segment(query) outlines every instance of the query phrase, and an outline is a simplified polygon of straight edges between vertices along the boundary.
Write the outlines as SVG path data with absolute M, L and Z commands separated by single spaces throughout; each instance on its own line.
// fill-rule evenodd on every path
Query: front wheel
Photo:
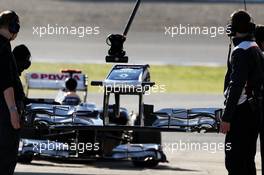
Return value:
M 158 160 L 149 160 L 143 161 L 133 160 L 132 162 L 135 167 L 144 168 L 154 168 L 158 166 L 159 162 Z

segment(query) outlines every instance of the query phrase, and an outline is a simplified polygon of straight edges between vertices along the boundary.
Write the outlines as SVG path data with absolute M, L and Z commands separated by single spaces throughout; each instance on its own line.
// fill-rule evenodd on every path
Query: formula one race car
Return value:
M 34 99 L 34 102 L 28 105 L 24 117 L 24 128 L 22 131 L 22 137 L 19 149 L 19 160 L 22 162 L 30 162 L 34 156 L 46 156 L 66 158 L 87 159 L 103 157 L 108 158 L 120 159 L 131 158 L 135 165 L 152 166 L 156 165 L 161 161 L 163 162 L 167 160 L 161 149 L 161 146 L 151 142 L 147 144 L 141 144 L 133 138 L 133 131 L 117 129 L 112 130 L 105 127 L 103 115 L 107 115 L 108 119 L 109 125 L 114 126 L 120 126 L 125 127 L 130 125 L 130 117 L 127 110 L 124 108 L 117 107 L 117 104 L 111 105 L 107 104 L 103 109 L 97 108 L 93 103 L 83 103 L 77 106 L 63 105 L 59 104 L 51 99 Z M 27 79 L 27 85 L 28 89 L 37 88 L 59 89 L 63 87 L 62 80 L 68 77 L 65 70 L 63 74 L 43 74 L 31 73 L 26 75 Z M 77 77 L 82 83 L 78 84 L 80 89 L 86 89 L 86 76 L 79 73 L 71 75 Z M 89 150 L 81 149 L 80 145 L 87 147 L 88 144 Z M 141 76 L 141 69 L 135 77 Z M 89 127 L 85 130 L 80 129 L 84 126 Z M 63 77 L 59 81 L 54 77 Z M 82 80 L 80 77 L 84 77 Z
M 167 162 L 165 154 L 162 150 L 161 135 L 162 131 L 174 132 L 193 131 L 216 132 L 218 128 L 218 118 L 221 114 L 221 109 L 193 109 L 189 110 L 183 109 L 164 109 L 154 112 L 154 105 L 148 105 L 143 103 L 143 94 L 150 89 L 155 83 L 150 81 L 149 65 L 116 65 L 112 69 L 104 81 L 93 81 L 91 84 L 95 86 L 103 86 L 105 90 L 103 108 L 98 108 L 94 103 L 82 103 L 76 106 L 66 105 L 62 105 L 50 99 L 35 99 L 35 102 L 28 105 L 24 117 L 24 127 L 19 149 L 19 161 L 28 163 L 32 160 L 34 156 L 40 156 L 70 159 L 96 159 L 100 158 L 125 159 L 130 159 L 137 166 L 152 167 L 157 166 L 159 162 Z M 139 96 L 139 111 L 136 120 L 132 121 L 133 116 L 130 115 L 127 109 L 120 107 L 120 97 L 123 95 L 135 95 Z M 38 74 L 40 78 L 31 79 L 34 73 L 25 75 L 30 79 L 27 80 L 29 89 L 46 81 L 45 88 L 48 88 L 47 84 L 55 89 L 55 85 L 59 88 L 59 81 L 53 78 L 46 79 L 49 75 L 42 76 Z M 86 83 L 86 79 L 82 79 L 82 84 L 78 84 L 80 89 L 85 89 Z M 115 100 L 115 104 L 109 104 L 110 94 L 114 94 Z M 78 73 L 74 77 L 87 77 Z M 60 74 L 51 74 L 59 77 L 63 76 Z

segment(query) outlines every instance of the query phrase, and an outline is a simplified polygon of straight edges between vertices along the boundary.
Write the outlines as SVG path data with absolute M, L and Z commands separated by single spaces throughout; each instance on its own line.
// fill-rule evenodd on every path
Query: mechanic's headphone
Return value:
M 236 32 L 240 32 L 234 25 L 230 24 L 227 25 L 227 30 L 226 28 L 228 36 L 231 37 L 236 35 Z M 252 22 L 249 22 L 248 27 L 249 30 L 245 33 L 249 33 L 253 34 L 255 32 L 256 28 L 256 24 Z
M 237 12 L 232 15 L 232 19 L 231 19 L 229 24 L 228 24 L 226 29 L 227 31 L 228 36 L 231 37 L 236 35 L 236 32 L 243 33 L 247 33 L 254 34 L 254 33 L 256 29 L 256 25 L 253 21 L 253 20 L 248 13 L 244 11 L 240 11 L 238 12 Z M 241 18 L 245 17 L 245 16 L 251 19 L 250 20 L 250 21 L 246 23 L 242 24 L 244 23 L 239 23 L 237 18 L 239 18 L 238 15 L 236 19 L 233 19 L 236 17 L 234 17 L 236 13 L 244 13 L 242 17 Z M 242 18 L 241 20 L 243 20 Z
M 264 26 L 262 25 L 258 25 L 256 28 L 255 32 L 255 36 L 256 42 L 260 45 L 261 42 L 264 42 Z
M 9 11 L 5 11 L 1 13 L 0 20 L 0 26 L 7 25 L 8 25 L 8 28 L 9 32 L 14 34 L 18 33 L 20 29 L 19 18 L 18 16 L 14 11 L 8 10 Z M 10 17 L 7 16 L 12 16 Z M 11 19 L 8 19 L 9 18 Z

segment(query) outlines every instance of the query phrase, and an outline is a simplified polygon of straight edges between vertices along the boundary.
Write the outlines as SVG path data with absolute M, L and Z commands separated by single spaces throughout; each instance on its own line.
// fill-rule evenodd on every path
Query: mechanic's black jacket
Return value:
M 11 49 L 10 41 L 6 38 L 1 35 L 0 36 L 0 124 L 10 124 L 10 116 L 9 112 L 4 96 L 4 92 L 7 88 L 12 87 L 14 88 L 14 91 L 16 103 L 18 107 L 19 108 L 24 96 L 23 88 L 19 79 L 18 73 L 15 60 Z
M 252 37 L 246 37 L 244 38 L 234 38 L 233 43 L 235 47 L 232 53 L 231 58 L 228 62 L 228 69 L 225 78 L 224 91 L 225 89 L 226 101 L 225 103 L 226 107 L 224 113 L 221 119 L 226 122 L 230 122 L 234 114 L 237 105 L 244 103 L 248 98 L 253 97 L 261 97 L 261 88 L 263 80 L 264 60 L 264 56 Z

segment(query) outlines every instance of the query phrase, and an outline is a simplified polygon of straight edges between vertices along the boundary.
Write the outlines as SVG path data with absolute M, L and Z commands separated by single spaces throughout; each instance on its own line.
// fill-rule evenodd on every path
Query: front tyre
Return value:
M 150 160 L 142 161 L 136 160 L 132 160 L 132 164 L 136 167 L 143 168 L 154 168 L 158 166 L 159 162 L 158 160 Z

